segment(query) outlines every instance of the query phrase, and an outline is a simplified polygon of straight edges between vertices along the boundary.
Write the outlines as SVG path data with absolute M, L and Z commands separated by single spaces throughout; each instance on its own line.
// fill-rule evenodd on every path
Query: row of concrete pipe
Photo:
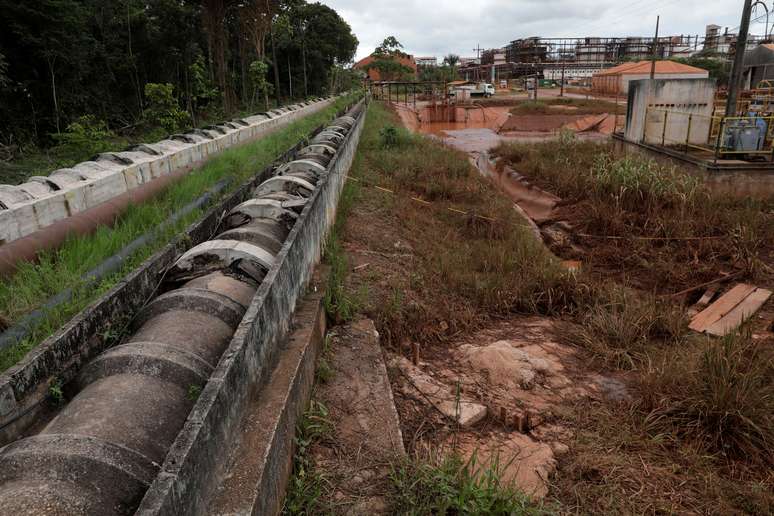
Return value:
M 7 276 L 15 272 L 19 263 L 34 260 L 39 252 L 59 248 L 70 235 L 91 232 L 104 225 L 110 225 L 129 207 L 149 200 L 210 158 L 228 148 L 250 142 L 307 113 L 313 113 L 332 102 L 332 97 L 281 107 L 267 112 L 172 136 L 157 143 L 137 145 L 126 151 L 103 153 L 88 161 L 63 169 L 56 170 L 46 177 L 32 177 L 20 185 L 0 185 L 0 277 Z
M 255 188 L 254 196 L 225 215 L 219 235 L 187 251 L 167 272 L 163 293 L 152 301 L 134 318 L 132 335 L 87 364 L 77 377 L 74 396 L 38 434 L 0 448 L 0 515 L 41 514 L 129 514 L 135 510 L 158 473 L 168 451 L 196 401 L 196 395 L 207 382 L 257 290 L 274 263 L 277 254 L 335 154 L 356 121 L 348 115 L 335 120 L 298 152 L 296 159 L 278 168 L 275 175 Z

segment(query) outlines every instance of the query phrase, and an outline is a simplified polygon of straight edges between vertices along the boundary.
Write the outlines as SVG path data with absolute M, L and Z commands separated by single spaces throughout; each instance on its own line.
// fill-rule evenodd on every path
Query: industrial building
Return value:
M 650 78 L 653 61 L 644 61 L 625 63 L 595 74 L 592 79 L 592 89 L 596 94 L 611 95 L 627 95 L 629 88 L 629 83 L 633 81 Z M 654 79 L 705 79 L 709 77 L 709 72 L 703 69 L 668 60 L 655 61 Z
M 417 67 L 434 67 L 438 66 L 438 57 L 429 56 L 427 57 L 416 57 L 415 60 Z
M 758 88 L 764 80 L 774 81 L 774 44 L 765 43 L 757 46 L 745 54 L 743 77 L 743 82 L 745 89 Z

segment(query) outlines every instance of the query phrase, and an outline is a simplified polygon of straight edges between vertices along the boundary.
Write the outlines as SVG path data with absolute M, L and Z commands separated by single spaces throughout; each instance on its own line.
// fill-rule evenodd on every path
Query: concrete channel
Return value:
M 327 232 L 335 218 L 337 202 L 362 131 L 365 110 L 362 101 L 350 112 L 332 122 L 295 153 L 295 159 L 279 167 L 255 187 L 250 198 L 227 208 L 222 214 L 215 236 L 189 249 L 164 270 L 160 293 L 133 318 L 131 335 L 79 368 L 74 384 L 74 397 L 38 433 L 10 443 L 0 450 L 0 514 L 196 514 L 204 512 L 214 489 L 218 470 L 248 400 L 263 383 L 290 328 L 291 317 L 306 288 L 314 264 L 318 262 Z

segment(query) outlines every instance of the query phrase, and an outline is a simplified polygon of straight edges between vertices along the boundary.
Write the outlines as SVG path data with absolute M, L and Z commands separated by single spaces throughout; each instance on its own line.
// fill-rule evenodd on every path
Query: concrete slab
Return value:
M 387 370 L 373 321 L 366 319 L 338 327 L 329 334 L 330 351 L 327 357 L 333 375 L 325 382 L 319 382 L 315 390 L 315 398 L 328 409 L 328 418 L 334 429 L 332 437 L 312 447 L 311 455 L 317 468 L 325 472 L 327 482 L 338 512 L 345 514 L 389 514 L 387 504 L 383 497 L 388 490 L 391 466 L 405 456 L 404 445 Z
M 325 317 L 322 301 L 322 291 L 309 293 L 300 303 L 292 324 L 293 330 L 266 385 L 258 398 L 247 405 L 238 433 L 238 442 L 229 452 L 230 460 L 207 513 L 215 515 L 236 514 L 276 514 L 280 512 L 288 480 L 292 470 L 293 442 L 297 421 L 307 406 L 314 381 L 315 364 L 321 348 L 325 332 Z

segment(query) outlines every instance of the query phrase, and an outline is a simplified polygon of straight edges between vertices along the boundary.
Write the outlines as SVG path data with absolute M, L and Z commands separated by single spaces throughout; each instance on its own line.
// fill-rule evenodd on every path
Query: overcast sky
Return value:
M 656 15 L 661 14 L 661 35 L 696 34 L 703 35 L 707 24 L 715 24 L 733 29 L 739 25 L 743 0 L 469 0 L 320 0 L 334 9 L 351 25 L 360 42 L 357 58 L 366 57 L 387 35 L 393 35 L 405 46 L 405 51 L 416 56 L 443 56 L 451 52 L 463 56 L 475 56 L 473 49 L 479 45 L 483 48 L 503 47 L 513 39 L 531 36 L 555 37 L 612 36 L 652 36 L 655 30 Z M 752 26 L 751 31 L 756 34 L 765 33 L 762 21 Z

